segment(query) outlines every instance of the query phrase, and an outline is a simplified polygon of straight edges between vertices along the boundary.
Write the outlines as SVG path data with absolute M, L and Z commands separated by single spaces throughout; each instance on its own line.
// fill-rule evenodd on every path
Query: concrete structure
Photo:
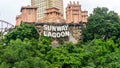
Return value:
M 65 23 L 65 21 L 63 17 L 63 15 L 59 10 L 58 8 L 54 7 L 46 9 L 45 16 L 37 22 L 41 22 L 44 23 L 42 22 L 47 23 L 54 23 L 52 22 L 57 23 Z
M 82 22 L 86 23 L 87 22 L 88 12 L 86 11 L 82 11 L 81 9 L 81 5 L 79 5 L 79 2 L 75 3 L 75 2 L 72 3 L 71 1 L 70 4 L 69 3 L 66 9 L 66 23 L 72 23 L 70 22 L 77 23 Z
M 22 23 L 20 22 L 36 22 L 37 18 L 36 19 L 36 14 L 37 8 L 32 6 L 23 6 L 21 9 L 21 14 L 19 15 L 17 15 L 16 20 L 16 26 L 18 26 Z
M 45 14 L 46 9 L 54 7 L 61 9 L 59 10 L 63 15 L 63 0 L 31 0 L 31 4 L 32 6 L 36 6 L 38 8 L 37 11 L 37 19 L 40 19 L 44 17 L 45 16 L 44 12 Z
M 80 40 L 82 40 L 82 33 L 83 23 L 82 22 L 80 23 L 41 23 L 37 22 L 39 23 L 35 23 L 36 28 L 37 28 L 40 35 L 43 35 L 44 31 L 44 25 L 48 25 L 57 26 L 68 25 L 68 30 L 70 34 L 69 36 L 61 37 L 62 38 L 57 38 L 51 37 L 52 40 L 50 41 L 52 41 L 51 44 L 56 47 L 60 45 L 58 44 L 62 42 L 60 41 L 61 39 L 64 43 L 71 42 L 75 44 Z M 57 31 L 56 30 L 56 32 L 57 32 Z
M 16 19 L 16 26 L 20 25 L 21 22 L 27 22 L 35 24 L 36 28 L 37 28 L 40 35 L 43 35 L 45 30 L 44 29 L 44 25 L 48 25 L 55 26 L 55 28 L 54 28 L 56 31 L 52 31 L 48 30 L 45 32 L 54 32 L 54 36 L 55 36 L 55 32 L 57 35 L 57 32 L 61 32 L 63 34 L 62 32 L 65 32 L 65 30 L 62 30 L 61 26 L 68 25 L 68 27 L 66 31 L 70 32 L 69 33 L 69 36 L 66 36 L 62 37 L 63 41 L 66 42 L 70 41 L 77 44 L 78 40 L 82 39 L 82 28 L 85 27 L 85 26 L 87 22 L 88 12 L 86 11 L 82 11 L 81 8 L 81 4 L 80 6 L 78 1 L 77 3 L 73 2 L 74 3 L 70 2 L 68 5 L 66 9 L 66 19 L 63 18 L 63 12 L 62 14 L 63 9 L 59 6 L 60 7 L 55 7 L 55 3 L 56 4 L 60 2 L 56 2 L 54 1 L 59 1 L 57 0 L 32 0 L 32 5 L 37 6 L 38 6 L 38 8 L 31 6 L 25 6 L 21 8 L 21 15 L 17 16 Z M 51 36 L 52 40 L 51 44 L 57 47 L 59 43 L 60 38 L 57 37 L 52 37 Z M 49 7 L 45 5 L 51 4 L 48 6 L 50 7 L 46 9 L 46 7 Z M 57 31 L 58 30 L 56 29 L 61 29 L 61 31 Z M 63 0 L 58 0 L 61 1 L 62 2 Z M 39 3 L 40 5 L 40 6 L 38 5 Z M 63 7 L 62 4 L 61 6 Z M 49 29 L 51 28 L 46 28 Z M 60 28 L 57 28 L 58 27 Z

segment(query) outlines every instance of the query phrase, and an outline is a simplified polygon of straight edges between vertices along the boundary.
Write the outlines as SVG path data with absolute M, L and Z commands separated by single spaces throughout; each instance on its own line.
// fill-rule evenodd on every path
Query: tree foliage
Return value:
M 119 25 L 120 27 L 118 16 L 115 12 L 111 11 L 107 11 L 109 10 L 106 8 L 95 8 L 93 14 L 90 15 L 87 26 L 83 33 L 84 35 L 84 41 L 88 41 L 84 43 L 80 42 L 79 42 L 76 44 L 74 44 L 70 42 L 65 44 L 61 44 L 60 46 L 56 48 L 51 46 L 51 38 L 40 36 L 40 38 L 38 41 L 38 35 L 34 34 L 34 31 L 37 32 L 33 26 L 34 25 L 26 24 L 22 24 L 22 25 L 6 35 L 5 37 L 6 38 L 2 40 L 2 43 L 0 41 L 0 68 L 120 68 L 120 45 L 119 30 Z M 9 43 L 4 42 L 3 41 L 9 41 Z
M 119 68 L 119 62 L 120 56 L 119 52 L 120 52 L 119 44 L 115 43 L 112 39 L 108 39 L 105 41 L 101 39 L 96 39 L 92 41 L 85 44 L 80 44 L 80 43 L 76 45 L 72 43 L 68 43 L 61 46 L 57 48 L 51 47 L 51 45 L 50 44 L 46 44 L 42 43 L 45 41 L 38 41 L 34 39 L 30 40 L 26 38 L 23 41 L 19 39 L 13 40 L 11 40 L 9 44 L 6 46 L 0 45 L 0 67 L 9 68 L 44 68 L 102 68 L 114 68 L 118 67 Z M 45 39 L 47 38 L 42 38 Z M 76 46 L 79 45 L 81 46 Z
M 108 39 L 109 38 L 114 37 L 116 40 L 119 36 L 120 38 L 120 30 L 119 32 L 120 28 L 120 20 L 118 14 L 113 11 L 109 11 L 107 8 L 103 7 L 102 8 L 98 7 L 94 9 L 93 13 L 89 16 L 87 26 L 83 31 L 83 38 L 85 42 L 89 40 L 92 40 L 98 38 L 96 39 L 101 38 L 104 40 Z
M 5 38 L 7 41 L 8 43 L 11 39 L 16 40 L 18 38 L 22 40 L 24 40 L 24 38 L 33 39 L 34 38 L 35 39 L 39 39 L 39 35 L 36 29 L 32 24 L 22 23 L 20 26 L 16 27 L 17 28 L 13 30 L 6 35 L 5 34 Z

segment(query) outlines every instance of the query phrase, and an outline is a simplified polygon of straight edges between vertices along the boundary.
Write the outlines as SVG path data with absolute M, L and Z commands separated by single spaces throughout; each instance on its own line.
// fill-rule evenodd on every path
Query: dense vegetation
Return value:
M 83 36 L 84 42 L 89 41 L 87 40 L 99 39 L 100 38 L 104 40 L 111 38 L 114 38 L 114 40 L 118 39 L 120 36 L 120 19 L 118 15 L 118 14 L 113 11 L 109 11 L 108 9 L 104 7 L 101 8 L 97 7 L 99 8 L 95 8 L 93 12 L 94 13 L 90 15 L 88 19 L 87 28 L 86 27 L 83 31 Z
M 0 68 L 120 68 L 120 24 L 120 20 L 118 16 L 118 14 L 113 11 L 109 11 L 108 9 L 103 7 L 103 8 L 98 7 L 94 9 L 93 13 L 89 16 L 88 21 L 87 27 L 84 29 L 83 30 L 83 42 L 79 42 L 76 44 L 74 44 L 70 42 L 69 43 L 60 45 L 60 47 L 56 48 L 51 46 L 50 44 L 51 42 L 50 38 L 41 36 L 39 37 L 36 29 L 33 25 L 27 24 L 22 24 L 14 30 L 7 34 L 4 38 L 0 40 Z
M 9 43 L 10 40 L 14 40 L 19 39 L 24 40 L 24 38 L 31 39 L 35 38 L 33 39 L 39 39 L 39 35 L 35 27 L 33 26 L 35 25 L 23 23 L 19 26 L 21 27 L 18 27 L 12 31 L 8 33 L 5 37 L 6 42 Z

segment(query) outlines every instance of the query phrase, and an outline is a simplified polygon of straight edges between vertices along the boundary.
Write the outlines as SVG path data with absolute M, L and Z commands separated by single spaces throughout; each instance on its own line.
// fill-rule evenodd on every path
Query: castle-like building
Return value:
M 81 10 L 81 6 L 78 1 L 76 4 L 74 1 L 72 5 L 71 1 L 70 4 L 69 3 L 66 9 L 66 23 L 71 23 L 72 22 L 77 23 L 82 22 L 87 23 L 88 12 L 87 11 L 83 11 Z
M 78 40 L 82 39 L 81 32 L 82 27 L 86 27 L 85 26 L 87 22 L 88 12 L 86 11 L 82 11 L 81 6 L 78 1 L 77 3 L 73 2 L 73 3 L 71 2 L 69 3 L 66 9 L 66 18 L 63 17 L 63 8 L 61 11 L 61 8 L 54 6 L 50 7 L 45 9 L 44 14 L 44 16 L 43 17 L 39 17 L 38 19 L 39 14 L 37 10 L 41 11 L 40 10 L 40 7 L 35 6 L 35 3 L 36 2 L 32 1 L 34 5 L 34 6 L 23 6 L 21 9 L 21 14 L 16 17 L 16 26 L 18 26 L 22 23 L 20 22 L 28 22 L 34 24 L 35 24 L 38 29 L 40 35 L 43 34 L 44 34 L 48 36 L 49 37 L 53 37 L 53 42 L 52 40 L 51 44 L 56 44 L 56 45 L 60 42 L 58 41 L 60 37 L 65 38 L 67 38 L 63 41 L 65 42 L 70 41 L 74 43 L 77 43 Z M 45 30 L 46 27 L 48 27 L 50 28 L 46 31 L 46 34 L 45 34 Z M 51 28 L 51 32 L 56 32 L 56 35 L 55 33 L 51 34 L 49 29 Z M 57 31 L 60 32 L 61 30 L 61 33 L 57 33 Z M 69 33 L 66 33 L 64 32 L 69 31 Z M 62 1 L 64 0 L 59 0 Z M 56 3 L 55 1 L 54 3 Z M 66 29 L 63 29 L 64 28 Z
M 37 7 L 37 19 L 40 19 L 44 17 L 46 15 L 44 14 L 46 11 L 46 9 L 54 7 L 59 8 L 60 13 L 63 13 L 63 0 L 31 0 L 31 5 Z
M 35 22 L 33 23 L 37 22 L 37 17 L 36 10 L 37 12 L 37 7 L 31 6 L 23 6 L 21 9 L 21 14 L 16 16 L 16 26 L 18 26 L 22 23 L 20 22 Z
M 41 7 L 37 8 L 37 6 L 32 6 L 28 5 L 30 6 L 23 6 L 21 9 L 21 14 L 16 17 L 16 26 L 20 25 L 21 22 L 35 22 L 33 23 L 38 22 L 56 22 L 57 24 L 58 21 L 60 22 L 69 23 L 73 22 L 71 23 L 77 23 L 82 22 L 87 23 L 88 12 L 87 11 L 83 11 L 81 10 L 81 6 L 78 1 L 76 4 L 75 2 L 71 3 L 73 2 L 70 2 L 67 7 L 66 10 L 66 18 L 63 17 L 63 13 L 62 12 L 64 11 L 60 11 L 60 9 L 56 7 L 52 6 L 54 7 L 46 8 L 44 12 L 43 11 L 41 12 L 45 15 L 41 18 L 38 18 L 39 12 L 37 15 L 37 10 Z M 33 2 L 32 0 L 33 4 L 34 5 L 34 1 Z M 60 20 L 62 21 L 60 21 L 58 20 Z M 57 18 L 59 19 L 56 19 Z

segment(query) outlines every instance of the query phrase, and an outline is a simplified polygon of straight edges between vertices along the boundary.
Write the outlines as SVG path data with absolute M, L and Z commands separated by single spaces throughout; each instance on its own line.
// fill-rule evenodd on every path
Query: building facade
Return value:
M 23 6 L 21 9 L 21 14 L 16 16 L 16 26 L 18 26 L 22 23 L 20 22 L 37 22 L 37 17 L 36 10 L 37 12 L 37 7 L 29 6 L 30 5 L 26 6 Z
M 86 11 L 82 11 L 81 6 L 78 1 L 76 4 L 75 2 L 71 3 L 73 2 L 70 2 L 67 7 L 66 10 L 66 23 L 72 23 L 70 22 L 77 23 L 82 22 L 86 23 L 87 22 L 88 12 Z
M 44 17 L 45 16 L 44 12 L 45 14 L 46 9 L 54 7 L 61 9 L 59 10 L 63 15 L 63 0 L 31 0 L 31 5 L 37 7 L 37 19 L 40 19 Z
M 41 19 L 37 21 L 42 23 L 44 22 L 45 23 L 54 23 L 52 22 L 57 23 L 65 23 L 65 19 L 63 18 L 63 14 L 60 12 L 58 8 L 54 7 L 46 9 L 45 16 Z
M 32 6 L 23 6 L 21 9 L 21 15 L 18 15 L 16 18 L 16 26 L 20 25 L 21 22 L 26 22 L 33 23 L 36 27 L 37 28 L 40 35 L 45 35 L 43 36 L 51 37 L 52 39 L 52 40 L 51 44 L 55 46 L 55 47 L 59 46 L 60 41 L 58 40 L 63 39 L 64 42 L 68 42 L 69 41 L 75 43 L 77 43 L 81 38 L 82 40 L 82 28 L 85 27 L 85 26 L 87 22 L 88 13 L 87 11 L 83 11 L 81 10 L 81 6 L 78 1 L 76 4 L 75 2 L 70 2 L 67 7 L 66 10 L 66 19 L 64 19 L 63 15 L 60 10 L 60 8 L 54 7 L 55 3 L 52 7 L 45 9 L 44 13 L 41 13 L 45 15 L 42 18 L 38 19 L 37 18 L 37 10 L 41 10 L 43 8 L 40 8 L 40 9 L 35 6 L 36 7 Z M 52 0 L 45 0 L 46 1 L 54 1 Z M 35 4 L 33 0 L 32 4 Z M 41 0 L 40 1 L 43 1 L 44 3 L 44 0 Z M 39 0 L 36 0 L 38 1 L 39 1 Z M 61 1 L 63 0 L 59 0 Z

